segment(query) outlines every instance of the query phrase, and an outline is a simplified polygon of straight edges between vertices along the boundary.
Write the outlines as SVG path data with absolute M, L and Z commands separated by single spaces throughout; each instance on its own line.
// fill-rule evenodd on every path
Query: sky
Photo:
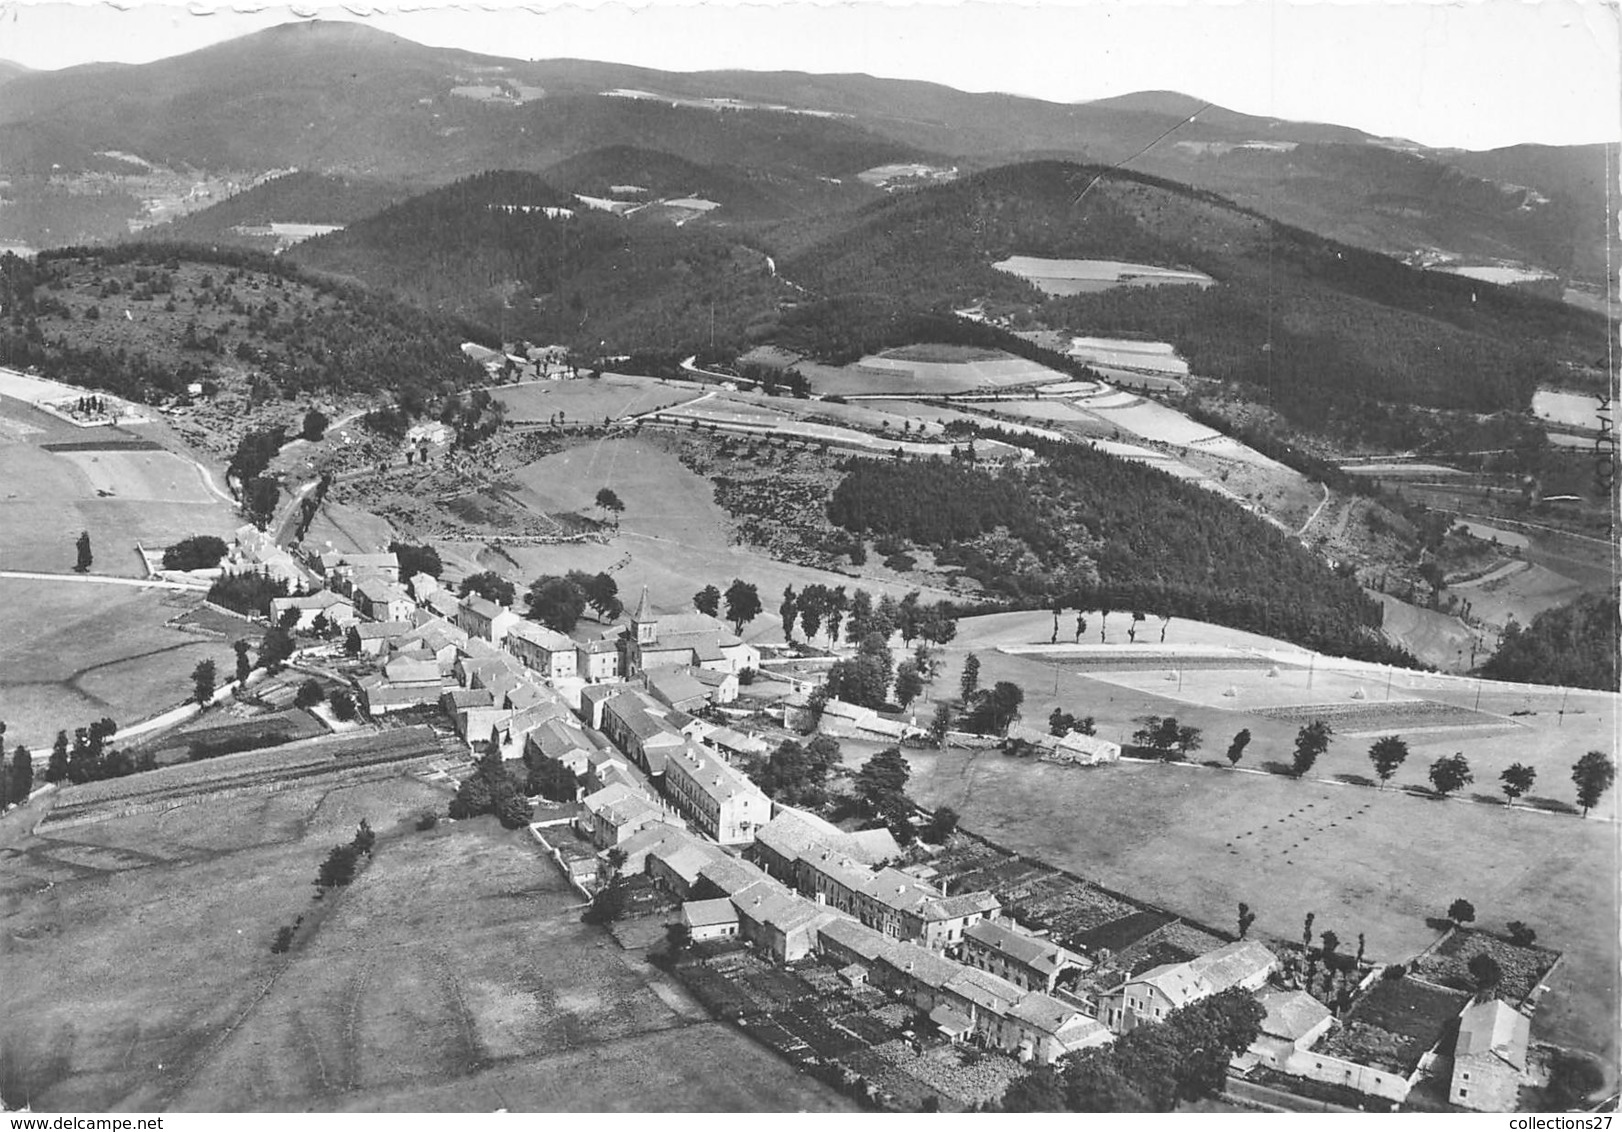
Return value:
M 1175 90 L 1246 113 L 1341 124 L 1433 145 L 1480 149 L 1526 142 L 1573 144 L 1622 138 L 1622 33 L 1617 3 L 1600 0 L 965 0 L 847 0 L 843 3 L 634 0 L 633 4 L 578 0 L 451 2 L 447 0 L 351 0 L 347 7 L 196 0 L 0 0 L 0 58 L 51 69 L 92 61 L 147 62 L 298 18 L 360 19 L 419 42 L 517 58 L 585 58 L 684 71 L 730 68 L 860 73 L 934 81 L 970 91 L 1002 91 L 1068 103 L 1142 90 Z

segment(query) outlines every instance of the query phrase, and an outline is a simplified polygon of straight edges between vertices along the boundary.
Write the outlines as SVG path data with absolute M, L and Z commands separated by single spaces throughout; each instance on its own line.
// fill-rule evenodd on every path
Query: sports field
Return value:
M 925 344 L 898 348 L 862 358 L 854 364 L 839 367 L 803 362 L 796 366 L 809 380 L 813 391 L 823 394 L 888 394 L 900 397 L 967 392 L 983 389 L 1021 385 L 1055 383 L 1071 380 L 1066 375 L 1015 355 L 981 350 L 970 355 L 957 348 Z
M 582 378 L 564 381 L 540 381 L 496 388 L 492 395 L 506 407 L 508 420 L 515 423 L 548 421 L 560 411 L 570 423 L 600 423 L 604 419 L 640 414 L 683 402 L 699 395 L 703 390 L 688 383 L 666 383 L 654 378 L 631 375 L 605 374 L 599 379 Z
M 176 706 L 192 692 L 190 674 L 200 660 L 213 659 L 222 681 L 233 669 L 235 659 L 228 641 L 186 632 L 165 624 L 198 603 L 196 596 L 76 580 L 70 576 L 60 581 L 0 579 L 0 717 L 8 722 L 7 743 L 24 742 L 37 752 L 47 751 L 58 729 L 70 731 L 107 715 L 124 727 Z
M 36 1110 L 449 1110 L 637 1108 L 659 1110 L 842 1110 L 850 1106 L 731 1028 L 711 1021 L 683 992 L 599 930 L 580 923 L 577 898 L 525 833 L 504 832 L 487 819 L 415 831 L 418 813 L 443 809 L 448 795 L 410 778 L 343 788 L 305 788 L 254 795 L 68 831 L 73 838 L 30 838 L 9 820 L 0 837 L 6 859 L 0 975 L 12 999 L 0 1029 L 7 1055 L 0 1083 L 9 1106 L 30 1102 Z M 374 857 L 352 887 L 314 901 L 310 882 L 328 847 L 349 837 L 363 816 L 380 834 Z M 270 953 L 276 930 L 303 916 L 289 953 Z

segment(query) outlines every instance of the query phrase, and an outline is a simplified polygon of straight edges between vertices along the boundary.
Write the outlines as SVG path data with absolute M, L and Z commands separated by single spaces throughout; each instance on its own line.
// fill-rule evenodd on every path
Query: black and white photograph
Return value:
M 838 1114 L 1116 1114 L 1119 1122 L 1496 1114 L 1495 1128 L 1607 1130 L 1618 1104 L 1622 967 L 1617 438 L 1622 9 L 1611 0 L 1021 0 L 766 2 L 0 0 L 0 1105 L 7 1128 L 190 1132 L 273 1112 L 313 1125 L 549 1113 Z

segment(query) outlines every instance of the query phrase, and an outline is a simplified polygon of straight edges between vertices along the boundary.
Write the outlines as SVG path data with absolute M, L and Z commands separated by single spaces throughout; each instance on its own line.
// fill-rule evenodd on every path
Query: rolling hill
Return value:
M 659 151 L 719 172 L 747 170 L 754 186 L 783 207 L 802 197 L 814 208 L 862 169 L 893 162 L 937 161 L 973 169 L 1048 156 L 1110 165 L 1132 158 L 1134 169 L 1218 191 L 1271 217 L 1365 248 L 1404 256 L 1416 252 L 1532 264 L 1563 276 L 1604 283 L 1604 221 L 1592 190 L 1596 147 L 1522 147 L 1493 156 L 1427 149 L 1337 126 L 1243 115 L 1168 91 L 1077 104 L 959 91 L 935 84 L 849 75 L 727 71 L 687 74 L 576 60 L 524 62 L 420 45 L 359 24 L 311 22 L 285 25 L 175 58 L 139 66 L 93 65 L 11 78 L 0 114 L 0 145 L 13 178 L 92 168 L 99 151 L 127 151 L 166 168 L 259 172 L 288 167 L 431 186 L 495 167 L 539 171 L 595 150 L 622 147 Z
M 322 272 L 348 276 L 430 310 L 471 317 L 500 330 L 504 336 L 620 351 L 697 349 L 711 339 L 737 345 L 751 326 L 771 318 L 786 287 L 774 278 L 763 253 L 732 241 L 723 229 L 704 225 L 675 225 L 658 218 L 620 217 L 581 206 L 575 197 L 534 174 L 508 171 L 482 174 L 420 196 L 292 249 L 286 257 Z
M 1487 413 L 1524 410 L 1535 387 L 1557 373 L 1588 372 L 1605 353 L 1606 323 L 1598 316 L 1517 291 L 1416 269 L 1270 220 L 1213 194 L 1145 176 L 1057 162 L 1002 167 L 950 184 L 888 199 L 844 221 L 784 230 L 780 258 L 784 275 L 823 299 L 838 300 L 839 314 L 818 325 L 808 312 L 797 312 L 799 347 L 844 356 L 884 343 L 859 340 L 863 318 L 878 328 L 897 309 L 943 309 L 985 301 L 1023 321 L 1081 333 L 1153 337 L 1173 342 L 1197 374 L 1242 383 L 1300 423 L 1315 425 L 1359 413 L 1364 402 L 1383 401 Z M 1199 270 L 1217 281 L 1211 287 L 1145 287 L 1053 298 L 991 265 L 1011 255 L 1106 259 Z
M 202 210 L 141 231 L 138 239 L 145 241 L 223 244 L 270 252 L 278 249 L 278 238 L 261 230 L 272 224 L 346 224 L 379 211 L 411 195 L 405 188 L 384 182 L 309 172 L 293 172 L 261 183 Z

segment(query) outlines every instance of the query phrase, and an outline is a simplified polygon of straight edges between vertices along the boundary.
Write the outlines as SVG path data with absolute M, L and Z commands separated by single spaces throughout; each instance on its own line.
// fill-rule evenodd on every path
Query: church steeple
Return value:
M 658 617 L 652 611 L 649 601 L 648 588 L 644 584 L 640 599 L 631 619 L 636 641 L 639 645 L 655 643 L 657 639 Z

